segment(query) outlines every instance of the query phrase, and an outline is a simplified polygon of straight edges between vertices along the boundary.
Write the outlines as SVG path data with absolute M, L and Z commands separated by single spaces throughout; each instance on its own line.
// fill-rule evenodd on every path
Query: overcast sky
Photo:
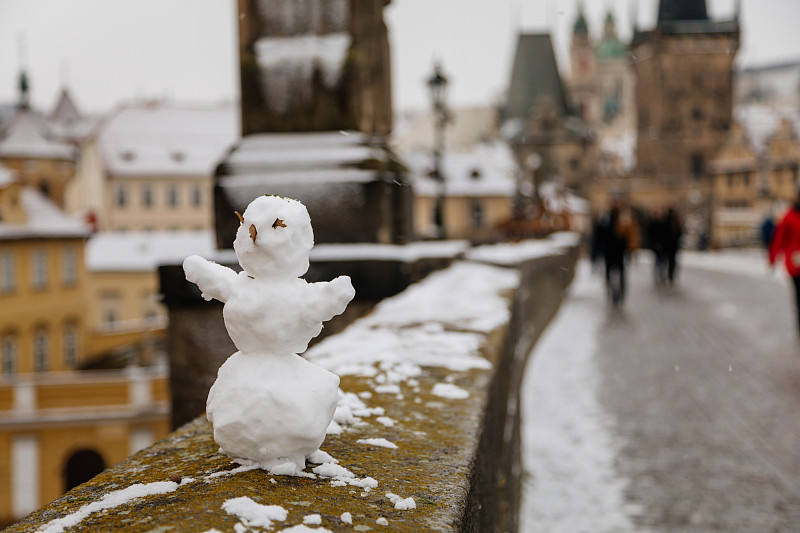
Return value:
M 34 105 L 50 111 L 62 84 L 69 86 L 80 108 L 100 112 L 124 100 L 145 97 L 165 97 L 182 102 L 211 102 L 237 99 L 238 89 L 235 0 L 0 0 L 0 102 L 17 101 L 17 76 L 22 62 L 28 67 Z M 563 76 L 568 74 L 567 54 L 577 0 L 393 0 L 385 12 L 392 50 L 395 110 L 429 106 L 424 80 L 430 74 L 434 58 L 440 59 L 451 82 L 448 97 L 452 105 L 490 104 L 500 97 L 510 73 L 517 33 L 552 31 Z M 747 67 L 800 58 L 800 0 L 742 0 L 742 44 L 737 61 Z M 613 8 L 622 39 L 630 39 L 632 4 L 640 28 L 649 29 L 654 25 L 657 0 L 583 0 L 591 33 L 599 37 L 606 8 Z M 735 0 L 706 0 L 713 18 L 732 18 Z

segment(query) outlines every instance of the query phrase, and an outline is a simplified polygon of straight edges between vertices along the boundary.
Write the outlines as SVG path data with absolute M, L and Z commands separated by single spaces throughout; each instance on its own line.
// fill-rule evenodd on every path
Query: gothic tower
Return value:
M 739 46 L 739 20 L 713 21 L 708 18 L 705 0 L 660 0 L 657 25 L 653 30 L 645 32 L 635 31 L 631 52 L 636 81 L 635 97 L 637 121 L 637 165 L 639 173 L 664 180 L 666 184 L 704 183 L 707 163 L 724 142 L 732 121 L 733 83 L 733 62 Z
M 588 26 L 583 9 L 583 4 L 579 2 L 577 15 L 573 27 L 573 31 L 570 48 L 570 79 L 569 88 L 573 107 L 576 113 L 589 124 L 595 124 L 599 115 L 597 96 L 596 64 L 594 46 L 590 35 Z

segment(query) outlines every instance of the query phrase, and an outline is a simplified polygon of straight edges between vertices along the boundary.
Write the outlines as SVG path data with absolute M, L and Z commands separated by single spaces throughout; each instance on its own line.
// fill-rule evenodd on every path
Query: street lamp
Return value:
M 447 78 L 442 74 L 440 64 L 437 60 L 434 64 L 434 72 L 427 82 L 433 107 L 435 126 L 435 134 L 433 154 L 433 177 L 438 183 L 434 215 L 434 221 L 439 239 L 446 239 L 444 219 L 445 179 L 442 173 L 441 163 L 444 146 L 444 130 L 449 117 L 445 105 L 445 93 L 448 82 Z

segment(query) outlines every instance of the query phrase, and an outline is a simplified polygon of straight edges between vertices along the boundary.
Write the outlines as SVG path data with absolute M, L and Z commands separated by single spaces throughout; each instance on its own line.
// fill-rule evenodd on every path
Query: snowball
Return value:
M 398 446 L 384 438 L 367 438 L 365 439 L 358 439 L 357 443 L 361 444 L 365 444 L 375 446 L 388 448 L 392 449 L 396 449 Z
M 303 517 L 303 522 L 304 524 L 313 525 L 319 525 L 322 523 L 322 519 L 320 514 L 311 514 Z
M 376 418 L 377 422 L 387 427 L 392 427 L 395 425 L 395 421 L 391 418 L 383 416 Z
M 338 463 L 338 460 L 334 458 L 327 453 L 318 449 L 307 457 L 309 462 L 317 464 L 330 463 Z
M 272 520 L 279 521 L 285 521 L 288 515 L 288 511 L 282 507 L 277 505 L 263 505 L 258 503 L 247 497 L 237 497 L 239 498 L 228 499 L 223 503 L 222 507 L 228 514 L 237 516 L 241 521 L 243 525 L 249 528 L 253 527 L 272 528 Z
M 412 497 L 409 497 L 404 499 L 396 494 L 390 493 L 386 493 L 385 495 L 387 499 L 395 505 L 395 509 L 401 510 L 405 510 L 412 509 L 416 508 L 416 504 Z
M 345 512 L 341 514 L 340 518 L 342 522 L 348 524 L 352 524 L 352 516 L 350 512 Z
M 433 386 L 432 392 L 434 395 L 451 399 L 464 399 L 469 397 L 469 392 L 461 387 L 448 383 L 438 383 Z
M 326 528 L 311 528 L 305 525 L 296 525 L 291 527 L 280 530 L 285 533 L 333 533 L 332 531 Z

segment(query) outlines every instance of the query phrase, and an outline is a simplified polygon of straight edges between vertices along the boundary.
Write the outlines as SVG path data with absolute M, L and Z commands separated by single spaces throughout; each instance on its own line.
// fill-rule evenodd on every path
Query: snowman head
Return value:
M 304 205 L 296 200 L 274 196 L 261 196 L 251 202 L 240 219 L 241 223 L 236 235 L 233 246 L 240 264 L 247 273 L 256 276 L 300 277 L 309 269 L 309 252 L 314 243 L 310 217 Z

